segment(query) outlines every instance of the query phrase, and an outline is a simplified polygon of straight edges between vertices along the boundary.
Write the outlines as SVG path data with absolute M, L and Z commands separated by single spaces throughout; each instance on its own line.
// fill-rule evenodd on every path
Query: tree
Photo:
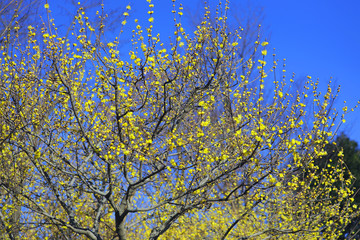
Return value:
M 40 27 L 44 24 L 43 18 L 46 18 L 46 13 L 41 6 L 49 2 L 45 0 L 4 0 L 0 2 L 0 44 L 4 44 L 5 39 L 9 42 L 8 36 L 17 34 L 20 36 L 16 39 L 21 41 L 26 38 L 27 30 L 27 26 Z M 97 25 L 103 24 L 106 20 L 106 27 L 108 31 L 116 29 L 117 23 L 122 15 L 122 9 L 114 8 L 106 13 L 109 18 L 105 18 L 105 14 L 102 7 L 102 16 L 89 20 L 93 26 L 100 27 Z M 77 9 L 79 1 L 71 0 L 66 0 L 60 3 L 60 8 L 65 16 L 73 17 L 74 13 Z M 81 3 L 83 10 L 90 11 L 95 8 L 99 8 L 102 6 L 102 2 L 91 0 L 86 0 Z M 61 29 L 70 31 L 71 23 L 74 19 L 69 18 L 62 24 L 70 29 Z M 112 21 L 107 21 L 109 19 Z
M 354 193 L 345 177 L 347 169 L 337 166 L 326 166 L 318 177 L 314 159 L 326 155 L 325 147 L 333 134 L 337 116 L 328 105 L 334 96 L 330 87 L 323 96 L 317 90 L 317 84 L 309 80 L 304 91 L 293 95 L 285 92 L 287 81 L 274 79 L 272 101 L 264 101 L 264 85 L 271 85 L 265 66 L 266 42 L 254 42 L 254 52 L 260 51 L 263 57 L 256 62 L 250 55 L 248 60 L 237 56 L 241 40 L 237 31 L 229 32 L 227 28 L 227 4 L 219 3 L 219 12 L 211 24 L 208 7 L 201 23 L 193 34 L 187 34 L 179 19 L 182 14 L 182 5 L 174 12 L 175 28 L 174 39 L 169 50 L 165 48 L 159 36 L 153 32 L 152 4 L 149 0 L 148 26 L 144 28 L 139 23 L 133 31 L 132 46 L 128 56 L 119 56 L 119 38 L 107 43 L 103 38 L 103 26 L 93 28 L 81 7 L 75 17 L 77 21 L 70 38 L 61 37 L 54 25 L 48 24 L 38 31 L 29 25 L 27 44 L 8 42 L 1 47 L 1 101 L 0 178 L 2 239 L 14 239 L 16 235 L 23 238 L 58 239 L 199 239 L 262 239 L 275 237 L 281 239 L 332 239 L 340 236 L 344 226 L 352 220 L 354 207 L 349 196 Z M 255 65 L 258 73 L 255 87 L 250 87 L 250 74 Z M 304 100 L 313 99 L 313 113 L 305 111 Z M 311 130 L 301 126 L 310 117 L 314 119 Z M 131 8 L 128 6 L 121 24 L 125 25 Z M 16 51 L 7 52 L 7 47 L 12 45 Z M 300 172 L 307 175 L 303 180 L 297 176 Z M 333 187 L 332 182 L 342 182 Z
M 36 13 L 37 7 L 40 2 L 39 0 L 5 0 L 0 2 L 0 17 L 1 21 L 0 26 L 0 41 L 2 42 L 4 38 L 8 36 L 12 32 L 15 30 L 19 30 L 19 24 L 25 26 L 31 22 L 32 18 Z
M 356 205 L 360 205 L 360 196 L 358 192 L 360 188 L 360 168 L 359 170 L 360 162 L 360 153 L 358 148 L 358 144 L 343 133 L 336 138 L 336 141 L 326 146 L 326 150 L 328 153 L 328 155 L 314 161 L 320 170 L 329 164 L 333 165 L 340 164 L 346 165 L 344 166 L 349 169 L 353 178 L 348 175 L 345 176 L 346 178 L 351 180 L 352 184 L 356 191 L 353 197 Z M 357 239 L 360 237 L 359 232 L 359 214 L 346 226 L 344 233 L 338 239 Z

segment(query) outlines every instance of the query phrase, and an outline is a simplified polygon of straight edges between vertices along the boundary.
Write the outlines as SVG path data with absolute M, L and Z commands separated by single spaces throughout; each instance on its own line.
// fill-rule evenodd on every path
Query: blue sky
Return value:
M 286 58 L 286 68 L 288 72 L 295 72 L 299 78 L 308 75 L 318 79 L 325 84 L 332 77 L 337 84 L 341 85 L 340 97 L 336 105 L 338 109 L 341 109 L 345 100 L 348 106 L 354 106 L 360 98 L 360 77 L 359 73 L 360 67 L 360 1 L 350 0 L 351 1 L 321 0 L 283 1 L 277 0 L 268 1 L 262 0 L 256 0 L 256 5 L 264 7 L 264 26 L 269 29 L 271 46 L 275 48 L 278 59 Z M 360 144 L 360 108 L 346 117 L 347 121 L 342 129 L 350 138 L 355 140 Z
M 293 71 L 296 75 L 295 79 L 300 80 L 309 74 L 314 79 L 318 78 L 324 91 L 326 84 L 332 77 L 334 83 L 341 86 L 341 93 L 336 105 L 339 110 L 343 107 L 345 99 L 349 107 L 353 107 L 360 98 L 360 76 L 358 72 L 360 68 L 360 1 L 352 0 L 345 1 L 331 0 L 304 0 L 300 1 L 278 0 L 229 0 L 238 7 L 237 14 L 242 16 L 249 12 L 248 5 L 255 9 L 263 8 L 264 19 L 262 25 L 265 29 L 271 46 L 275 51 L 278 59 L 286 58 L 286 69 L 290 77 Z M 172 32 L 172 0 L 153 0 L 155 13 L 155 31 L 159 31 L 164 41 Z M 121 10 L 129 3 L 132 7 L 129 23 L 135 18 L 138 18 L 145 23 L 149 4 L 144 0 L 131 0 L 125 1 L 105 0 L 105 9 L 111 10 L 117 7 Z M 360 143 L 360 108 L 354 112 L 347 115 L 347 123 L 339 130 L 344 132 L 352 139 Z M 185 11 L 195 15 L 199 5 L 197 0 L 177 0 L 176 4 L 183 3 Z M 54 0 L 48 2 L 55 7 L 62 4 Z M 56 9 L 52 9 L 56 20 L 57 14 Z M 127 30 L 131 30 L 130 23 Z M 127 49 L 125 44 L 124 53 Z M 185 22 L 187 22 L 185 14 Z

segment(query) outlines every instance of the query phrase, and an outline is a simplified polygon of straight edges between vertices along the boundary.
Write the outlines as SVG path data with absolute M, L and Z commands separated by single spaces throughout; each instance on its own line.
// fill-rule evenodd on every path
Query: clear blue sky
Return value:
M 340 97 L 336 105 L 340 110 L 345 99 L 348 106 L 354 106 L 360 98 L 360 21 L 360 1 L 354 0 L 343 1 L 333 0 L 303 0 L 299 1 L 271 0 L 255 0 L 256 5 L 264 7 L 264 26 L 269 27 L 271 46 L 276 47 L 276 51 L 278 59 L 287 58 L 287 72 L 295 72 L 298 77 L 310 75 L 314 78 L 319 78 L 320 82 L 326 83 L 332 77 L 341 87 Z M 348 115 L 346 124 L 342 128 L 349 136 L 360 144 L 360 108 L 358 110 Z
M 360 98 L 360 48 L 360 0 L 341 1 L 337 0 L 303 0 L 299 1 L 291 0 L 229 0 L 240 8 L 238 10 L 239 14 L 246 14 L 249 10 L 243 6 L 262 7 L 264 16 L 263 26 L 267 29 L 270 41 L 270 46 L 275 48 L 278 59 L 286 58 L 287 73 L 295 72 L 298 79 L 310 75 L 314 79 L 319 78 L 323 88 L 332 76 L 334 83 L 341 85 L 340 97 L 336 104 L 337 109 L 341 109 L 344 105 L 342 101 L 346 100 L 349 107 L 354 106 Z M 155 7 L 155 30 L 160 32 L 164 41 L 171 34 L 172 25 L 172 0 L 153 0 Z M 142 18 L 147 15 L 148 8 L 146 0 L 131 0 L 125 1 L 105 0 L 105 9 L 113 9 L 117 7 L 122 10 L 128 2 L 132 7 L 130 22 L 136 17 L 146 23 L 146 19 Z M 360 144 L 360 109 L 346 116 L 347 121 L 341 130 Z M 199 7 L 198 0 L 176 0 L 177 4 L 183 3 L 185 10 L 194 14 Z M 49 3 L 55 7 L 61 5 L 58 1 L 50 0 Z M 52 9 L 54 13 L 56 19 L 56 9 Z M 212 3 L 218 0 L 211 0 Z

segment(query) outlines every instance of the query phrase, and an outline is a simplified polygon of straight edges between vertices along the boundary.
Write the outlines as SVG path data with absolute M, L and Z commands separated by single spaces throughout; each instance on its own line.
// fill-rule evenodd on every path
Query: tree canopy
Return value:
M 354 204 L 359 205 L 360 203 L 360 196 L 358 192 L 360 188 L 360 153 L 357 142 L 352 140 L 346 135 L 343 133 L 341 133 L 334 142 L 328 144 L 325 148 L 328 154 L 327 155 L 315 160 L 315 164 L 319 166 L 319 170 L 323 168 L 329 164 L 333 165 L 342 164 L 351 171 L 344 177 L 348 179 L 350 178 L 349 173 L 354 177 L 353 183 L 352 183 L 356 193 L 353 197 L 354 199 Z M 356 217 L 347 225 L 344 232 L 338 239 L 358 239 L 360 236 L 360 223 L 359 225 L 360 216 L 358 212 Z M 342 184 L 338 182 L 333 184 Z
M 206 5 L 203 19 L 194 32 L 188 32 L 181 22 L 183 7 L 174 2 L 174 31 L 169 48 L 154 30 L 153 3 L 149 0 L 149 9 L 146 23 L 135 20 L 136 26 L 132 33 L 131 47 L 124 56 L 119 54 L 119 43 L 124 31 L 111 42 L 104 38 L 104 24 L 93 27 L 83 8 L 79 8 L 69 35 L 61 36 L 52 18 L 49 5 L 45 4 L 50 19 L 40 28 L 27 26 L 27 42 L 20 41 L 16 31 L 8 34 L 0 48 L 0 210 L 1 238 L 6 239 L 200 239 L 333 239 L 339 236 L 354 216 L 352 176 L 342 164 L 326 165 L 320 171 L 314 160 L 327 155 L 326 146 L 332 139 L 345 115 L 332 109 L 331 103 L 338 93 L 329 86 L 323 95 L 318 90 L 318 83 L 308 78 L 303 89 L 291 92 L 292 80 L 277 75 L 277 59 L 267 65 L 268 42 L 258 40 L 253 43 L 252 54 L 241 57 L 241 27 L 233 32 L 228 29 L 228 4 L 219 2 L 214 14 L 210 15 L 210 7 Z M 122 25 L 128 25 L 131 8 L 130 4 L 123 15 Z M 99 14 L 101 24 L 104 15 Z

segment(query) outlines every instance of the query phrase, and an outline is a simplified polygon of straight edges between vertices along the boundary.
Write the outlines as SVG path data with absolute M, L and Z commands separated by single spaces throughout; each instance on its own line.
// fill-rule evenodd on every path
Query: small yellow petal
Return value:
M 278 94 L 281 99 L 283 97 L 283 93 L 280 91 L 278 91 Z

